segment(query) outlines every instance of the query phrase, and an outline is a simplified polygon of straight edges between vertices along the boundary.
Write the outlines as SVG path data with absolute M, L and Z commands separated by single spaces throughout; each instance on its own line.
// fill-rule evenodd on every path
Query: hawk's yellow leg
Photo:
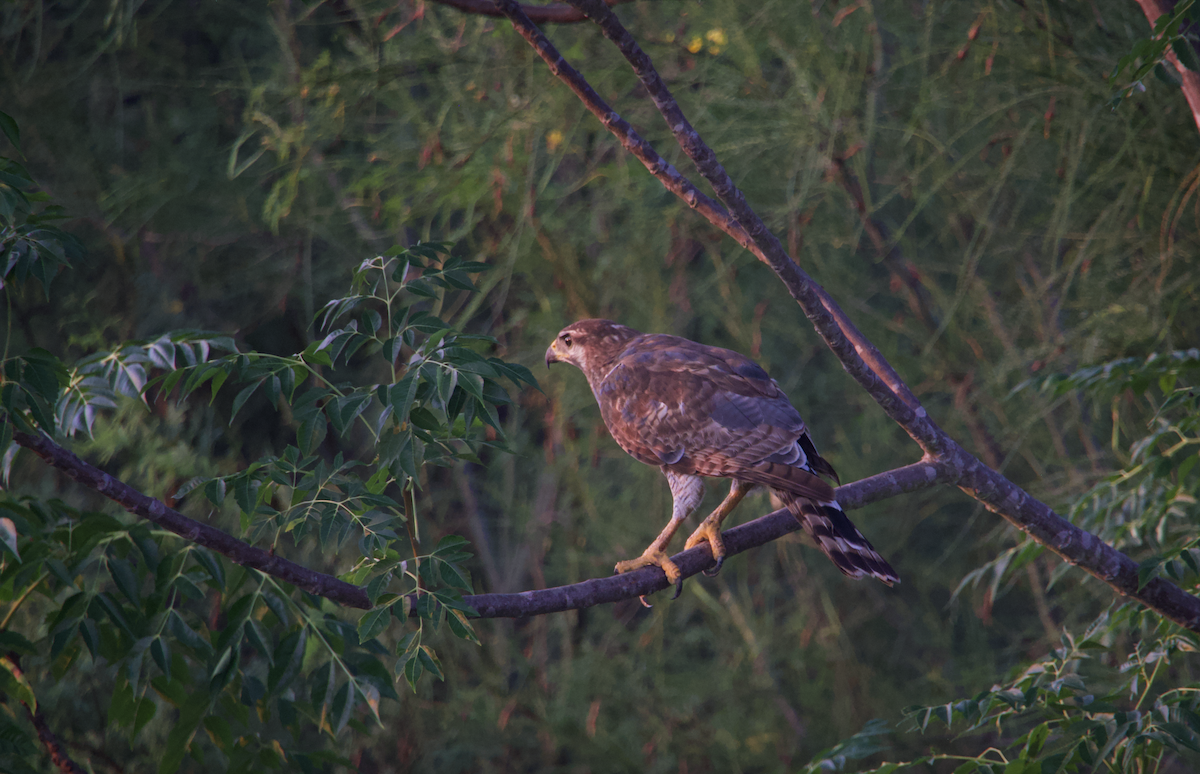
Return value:
M 681 582 L 681 573 L 677 566 L 669 557 L 665 549 L 672 539 L 682 520 L 672 518 L 664 529 L 639 557 L 632 559 L 618 562 L 615 567 L 616 573 L 626 573 L 647 566 L 657 566 L 662 569 L 669 582 L 678 586 Z
M 715 576 L 719 571 L 725 559 L 725 549 L 720 529 L 722 522 L 734 509 L 753 487 L 750 483 L 734 480 L 729 493 L 719 506 L 703 521 L 685 543 L 685 550 L 692 548 L 703 542 L 708 543 L 716 564 L 710 569 L 704 571 L 706 575 Z
M 698 507 L 703 498 L 704 488 L 703 481 L 699 476 L 677 473 L 664 469 L 673 497 L 672 518 L 659 535 L 638 558 L 619 562 L 615 566 L 616 573 L 624 573 L 647 566 L 657 566 L 663 571 L 670 583 L 675 585 L 676 589 L 673 599 L 679 596 L 682 586 L 682 577 L 678 566 L 669 558 L 666 549 L 682 521 Z

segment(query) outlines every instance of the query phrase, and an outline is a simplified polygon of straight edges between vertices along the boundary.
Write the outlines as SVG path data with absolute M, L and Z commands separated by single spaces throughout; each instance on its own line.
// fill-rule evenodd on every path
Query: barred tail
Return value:
M 781 498 L 809 535 L 842 573 L 853 578 L 868 576 L 875 577 L 889 586 L 901 581 L 895 571 L 875 550 L 867 540 L 848 518 L 836 501 L 819 502 L 795 496 L 776 489 L 775 494 Z

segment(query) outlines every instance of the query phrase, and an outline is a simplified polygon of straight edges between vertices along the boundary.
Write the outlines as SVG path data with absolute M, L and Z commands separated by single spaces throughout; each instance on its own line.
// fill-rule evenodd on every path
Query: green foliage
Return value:
M 108 389 L 119 408 L 75 416 L 73 449 L 146 492 L 167 499 L 195 476 L 204 480 L 174 507 L 240 534 L 243 520 L 292 559 L 331 573 L 359 572 L 381 608 L 362 617 L 322 606 L 365 643 L 416 585 L 449 595 L 455 587 L 432 556 L 445 535 L 469 535 L 475 556 L 452 562 L 478 591 L 516 591 L 588 580 L 640 551 L 665 522 L 670 500 L 658 471 L 632 463 L 606 436 L 579 374 L 552 372 L 541 391 L 526 390 L 490 413 L 467 397 L 452 427 L 440 394 L 458 372 L 505 383 L 426 345 L 407 392 L 369 391 L 413 375 L 408 360 L 436 333 L 417 330 L 394 362 L 382 354 L 393 333 L 382 299 L 365 300 L 318 332 L 324 300 L 344 296 L 347 274 L 394 243 L 454 241 L 453 257 L 495 266 L 469 290 L 400 298 L 456 330 L 497 340 L 459 342 L 485 362 L 494 354 L 537 370 L 548 341 L 569 320 L 595 315 L 734 348 L 756 357 L 784 387 L 846 482 L 916 460 L 919 452 L 842 373 L 772 276 L 653 181 L 503 23 L 444 6 L 369 3 L 81 5 L 64 14 L 45 4 L 0 4 L 0 105 L 21 124 L 19 162 L 69 209 L 88 259 L 55 277 L 49 302 L 40 284 L 6 277 L 5 341 L 23 391 L 10 407 L 33 426 L 55 413 L 82 358 L 150 346 L 168 329 L 237 343 L 167 369 L 141 363 L 153 388 L 132 400 L 103 372 L 80 391 Z M 913 386 L 930 415 L 978 456 L 1062 511 L 1121 470 L 1159 407 L 1135 396 L 1012 389 L 1034 376 L 1192 347 L 1197 340 L 1196 126 L 1177 89 L 1154 88 L 1112 111 L 1112 66 L 1151 33 L 1137 4 L 819 3 L 799 14 L 794 2 L 710 0 L 699 4 L 631 3 L 616 8 L 755 209 Z M 904 706 L 952 704 L 1021 675 L 1112 603 L 1109 589 L 1070 571 L 953 489 L 912 493 L 851 515 L 905 578 L 895 591 L 845 581 L 815 550 L 788 540 L 727 563 L 718 579 L 696 579 L 679 600 L 644 611 L 636 602 L 527 621 L 474 623 L 481 647 L 435 638 L 429 620 L 402 648 L 398 621 L 375 636 L 391 681 L 398 663 L 443 674 L 378 705 L 383 731 L 360 695 L 341 736 L 290 735 L 281 706 L 316 725 L 315 680 L 332 727 L 354 697 L 349 678 L 327 659 L 307 619 L 284 626 L 258 606 L 276 667 L 246 644 L 236 665 L 266 684 L 296 662 L 292 704 L 270 704 L 257 755 L 334 770 L 337 760 L 415 771 L 792 771 L 805 765 L 858 767 L 948 753 L 973 759 L 998 739 L 974 735 L 894 734 L 889 752 L 856 759 L 837 743 L 879 717 L 894 727 Z M 87 765 L 150 769 L 196 730 L 180 768 L 228 769 L 220 721 L 199 722 L 151 689 L 120 706 L 133 723 L 109 734 L 114 668 L 84 652 L 61 674 L 36 653 L 21 658 L 42 710 Z M 546 25 L 553 42 L 682 174 L 693 173 L 627 65 L 590 25 Z M 26 454 L 11 460 L 10 491 L 91 514 L 108 507 Z M 1081 679 L 1098 696 L 1123 680 L 1105 672 L 1160 636 L 1150 621 L 1118 630 Z M 192 558 L 184 571 L 205 596 L 185 610 L 190 627 L 212 646 L 231 602 Z M 42 763 L 20 704 L 2 703 L 0 736 L 29 769 Z M 1189 516 L 1170 515 L 1171 547 L 1159 546 L 1149 523 L 1131 550 L 1154 567 L 1189 539 Z M 392 424 L 394 463 L 380 465 L 374 421 L 412 394 L 411 427 Z M 10 628 L 29 633 L 59 601 L 34 592 L 17 605 Z M 1190 654 L 1175 654 L 1149 696 L 1196 681 Z M 401 483 L 373 492 L 372 476 L 411 482 L 416 453 L 453 464 L 418 467 L 410 521 Z M 396 555 L 365 556 L 358 543 L 390 529 Z M 199 658 L 166 637 L 172 681 Z M 1000 556 L 1008 568 L 954 592 L 965 576 Z M 182 369 L 173 398 L 196 380 L 186 401 L 161 398 L 164 375 Z M 112 574 L 96 574 L 98 589 L 132 609 Z M 770 507 L 754 496 L 735 515 L 741 521 Z M 163 674 L 150 651 L 139 686 Z M 399 284 L 371 268 L 381 296 Z M 426 276 L 446 262 L 419 255 Z M 162 556 L 185 547 L 164 536 Z M 446 600 L 443 624 L 461 623 Z
M 1158 678 L 1183 667 L 1200 647 L 1196 635 L 1164 622 L 1132 605 L 1125 605 L 1092 621 L 1081 638 L 1064 633 L 1061 647 L 1025 668 L 1016 679 L 969 699 L 931 707 L 913 707 L 905 712 L 923 733 L 934 718 L 949 726 L 958 719 L 966 722 L 964 733 L 990 728 L 1006 741 L 977 756 L 932 756 L 905 766 L 936 760 L 963 761 L 958 771 L 1065 771 L 1105 770 L 1130 772 L 1158 768 L 1167 752 L 1182 755 L 1200 752 L 1200 681 L 1163 688 Z M 1141 561 L 1139 579 L 1143 585 L 1158 574 L 1192 589 L 1200 580 L 1200 541 L 1196 536 L 1197 459 L 1200 443 L 1200 405 L 1193 385 L 1200 368 L 1200 353 L 1190 349 L 1147 358 L 1125 358 L 1079 369 L 1070 374 L 1045 376 L 1022 384 L 1014 393 L 1038 390 L 1060 396 L 1077 393 L 1097 402 L 1111 401 L 1115 447 L 1121 411 L 1138 415 L 1137 404 L 1147 403 L 1153 410 L 1141 435 L 1130 442 L 1124 468 L 1108 475 L 1077 499 L 1068 512 L 1073 522 Z M 957 592 L 989 579 L 993 598 L 1045 549 L 1027 538 L 965 577 Z M 1129 633 L 1136 637 L 1126 657 L 1119 654 Z M 1061 564 L 1050 580 L 1052 584 L 1071 569 Z M 1084 662 L 1099 663 L 1089 671 Z
M 1059 396 L 1079 393 L 1101 405 L 1108 400 L 1112 421 L 1112 445 L 1126 464 L 1103 478 L 1077 498 L 1068 511 L 1072 522 L 1141 561 L 1139 575 L 1141 584 L 1160 574 L 1191 587 L 1200 579 L 1200 542 L 1194 526 L 1200 515 L 1195 494 L 1200 487 L 1200 403 L 1194 386 L 1200 374 L 1200 352 L 1194 349 L 1145 358 L 1125 358 L 1079 369 L 1071 374 L 1046 376 L 1018 385 L 1013 394 L 1036 390 Z M 1028 537 L 965 577 L 958 591 L 989 578 L 991 595 L 996 596 L 1001 584 L 1043 552 L 1043 548 Z M 1124 452 L 1119 448 L 1122 413 L 1145 423 Z M 1052 576 L 1052 582 L 1071 569 L 1062 564 Z M 1143 405 L 1154 411 L 1145 419 Z
M 0 155 L 0 283 L 12 281 L 23 283 L 32 277 L 38 279 L 48 299 L 51 282 L 60 269 L 79 257 L 80 246 L 76 238 L 52 224 L 67 217 L 61 206 L 48 204 L 50 197 L 45 193 L 31 191 L 35 183 L 24 166 L 12 158 Z M 0 110 L 0 131 L 20 154 L 19 126 L 12 117 Z
M 1200 59 L 1196 46 L 1199 41 L 1195 36 L 1195 26 L 1200 20 L 1200 11 L 1193 0 L 1183 0 L 1173 5 L 1169 13 L 1163 13 L 1155 22 L 1152 37 L 1138 40 L 1129 52 L 1121 57 L 1108 78 L 1110 86 L 1117 87 L 1120 80 L 1125 82 L 1113 96 L 1109 103 L 1115 108 L 1136 90 L 1145 91 L 1145 79 L 1151 74 L 1170 87 L 1177 88 L 1181 82 L 1179 73 L 1166 59 L 1168 52 L 1174 53 L 1180 65 L 1193 72 L 1200 72 Z M 1190 35 L 1185 33 L 1186 24 L 1194 30 Z
M 905 710 L 910 728 L 925 733 L 934 720 L 947 728 L 958 727 L 960 736 L 982 736 L 991 740 L 989 746 L 979 755 L 934 754 L 902 763 L 886 764 L 871 771 L 886 772 L 920 768 L 941 760 L 956 764 L 955 772 L 1059 772 L 1106 771 L 1139 772 L 1158 769 L 1167 753 L 1186 754 L 1200 751 L 1200 682 L 1168 689 L 1154 685 L 1160 673 L 1172 660 L 1197 651 L 1196 636 L 1167 631 L 1173 627 L 1159 626 L 1156 639 L 1138 644 L 1126 662 L 1117 665 L 1109 660 L 1113 631 L 1137 623 L 1144 615 L 1128 604 L 1097 618 L 1079 639 L 1065 632 L 1060 646 L 1045 658 L 1026 666 L 1017 677 L 971 698 L 935 706 L 912 706 Z M 1086 669 L 1099 658 L 1099 668 Z
M 178 499 L 198 490 L 220 511 L 229 494 L 240 515 L 240 535 L 251 544 L 313 538 L 320 553 L 338 557 L 354 535 L 357 557 L 341 577 L 366 586 L 373 607 L 355 624 L 321 601 L 136 520 L 74 509 L 63 501 L 4 495 L 0 595 L 10 604 L 1 628 L 10 651 L 47 654 L 46 669 L 68 674 L 81 658 L 115 667 L 108 721 L 134 740 L 168 708 L 177 713 L 166 736 L 159 771 L 174 772 L 189 754 L 201 761 L 209 745 L 195 744 L 201 730 L 231 772 L 314 765 L 326 755 L 310 740 L 312 727 L 335 737 L 365 714 L 379 723 L 380 699 L 399 700 L 392 683 L 401 675 L 415 691 L 422 673 L 445 677 L 431 642 L 444 622 L 455 636 L 478 643 L 461 596 L 473 588 L 461 564 L 471 557 L 465 539 L 446 535 L 428 555 L 420 552 L 417 503 L 424 467 L 478 458 L 485 424 L 503 439 L 497 407 L 510 402 L 499 380 L 537 386 L 528 369 L 476 351 L 493 343 L 491 337 L 462 334 L 420 306 L 449 292 L 475 291 L 469 276 L 491 267 L 448 256 L 449 244 L 395 248 L 360 265 L 350 295 L 329 302 L 323 313 L 326 338 L 289 357 L 241 351 L 230 337 L 181 331 L 88 356 L 69 367 L 45 350 L 34 350 L 4 362 L 3 404 L 7 447 L 14 426 L 24 432 L 63 436 L 95 431 L 98 414 L 121 400 L 185 402 L 207 385 L 212 403 L 226 383 L 241 387 L 229 412 L 233 420 L 256 391 L 292 414 L 296 443 L 231 475 L 192 479 L 173 494 Z M 325 453 L 327 432 L 348 437 L 358 425 L 369 431 L 376 456 L 363 462 Z M 357 385 L 342 380 L 336 366 L 381 357 L 394 383 Z M 7 694 L 38 707 L 31 682 L 11 670 L 0 673 Z M 392 635 L 412 617 L 418 624 L 407 636 Z

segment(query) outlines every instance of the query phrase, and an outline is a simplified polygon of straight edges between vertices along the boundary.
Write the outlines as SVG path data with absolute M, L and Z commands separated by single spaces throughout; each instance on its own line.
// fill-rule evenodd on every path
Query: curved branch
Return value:
M 1073 564 L 1080 566 L 1122 593 L 1135 598 L 1189 629 L 1200 630 L 1200 602 L 1172 584 L 1156 578 L 1139 590 L 1137 563 L 1091 534 L 1062 519 L 1050 509 L 954 444 L 952 454 L 911 464 L 837 488 L 837 500 L 848 510 L 873 502 L 945 483 L 957 483 L 962 489 Z M 86 462 L 48 438 L 14 431 L 14 440 L 78 482 L 97 491 L 134 513 L 192 542 L 218 552 L 238 564 L 277 577 L 308 592 L 354 608 L 371 609 L 365 589 L 309 569 L 238 540 L 223 531 L 188 518 Z M 666 578 L 658 568 L 644 568 L 634 572 L 556 588 L 512 594 L 486 594 L 463 597 L 483 617 L 520 617 L 585 607 L 649 594 L 667 587 Z M 799 523 L 784 509 L 724 532 L 728 556 L 745 551 L 799 529 Z M 712 554 L 703 545 L 673 557 L 685 578 L 710 567 Z
M 220 553 L 236 563 L 279 578 L 308 592 L 350 607 L 370 609 L 371 605 L 365 590 L 329 575 L 314 571 L 241 541 L 223 531 L 189 518 L 82 460 L 77 456 L 44 436 L 36 436 L 14 430 L 13 441 L 36 454 L 49 464 L 61 470 L 77 482 L 97 491 L 133 513 L 196 544 Z
M 772 268 L 849 374 L 924 450 L 926 463 L 935 464 L 964 491 L 1069 562 L 1184 627 L 1200 632 L 1200 600 L 1166 581 L 1156 580 L 1139 589 L 1135 562 L 1095 536 L 1076 527 L 995 470 L 987 467 L 937 426 L 888 362 L 832 299 L 786 254 L 781 243 L 752 209 L 712 152 L 688 121 L 648 57 L 608 7 L 598 0 L 567 0 L 590 17 L 627 59 L 680 145 L 727 209 L 704 197 L 609 108 L 522 12 L 515 0 L 493 0 L 559 79 L 563 80 L 626 148 L 630 149 L 664 185 Z
M 365 589 L 306 568 L 252 546 L 220 530 L 191 519 L 87 463 L 48 438 L 14 431 L 14 440 L 78 482 L 105 495 L 127 510 L 195 543 L 220 553 L 236 563 L 272 575 L 304 590 L 346 606 L 369 610 L 371 606 Z M 569 586 L 511 594 L 487 594 L 463 597 L 465 602 L 480 612 L 481 617 L 518 617 L 546 613 L 639 597 L 667 587 L 664 574 L 656 568 L 645 568 L 632 573 L 587 581 Z M 838 488 L 838 500 L 848 510 L 876 501 L 958 479 L 959 471 L 939 463 L 925 461 L 878 474 Z M 799 528 L 798 522 L 784 509 L 750 522 L 725 533 L 727 553 L 731 555 L 760 546 Z M 712 565 L 711 553 L 703 546 L 676 556 L 685 578 Z

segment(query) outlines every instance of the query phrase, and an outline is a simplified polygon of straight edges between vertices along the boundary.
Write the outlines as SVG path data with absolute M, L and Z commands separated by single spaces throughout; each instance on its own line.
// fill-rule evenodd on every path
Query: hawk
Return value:
M 709 574 L 719 571 L 725 555 L 720 524 L 755 485 L 767 486 L 784 504 L 841 572 L 855 579 L 870 575 L 890 586 L 900 578 L 845 515 L 835 498 L 833 487 L 819 476 L 839 481 L 833 467 L 818 454 L 801 417 L 775 381 L 757 363 L 736 352 L 665 334 L 645 334 L 606 319 L 585 319 L 563 328 L 546 352 L 546 363 L 569 362 L 582 370 L 598 402 L 605 425 L 616 442 L 636 460 L 662 468 L 674 497 L 671 520 L 640 557 L 615 564 L 618 574 L 651 565 L 661 568 L 679 596 L 683 578 L 665 550 L 683 520 L 699 507 L 704 493 L 703 477 L 732 478 L 731 492 L 686 541 L 685 550 L 707 541 L 716 564 Z

